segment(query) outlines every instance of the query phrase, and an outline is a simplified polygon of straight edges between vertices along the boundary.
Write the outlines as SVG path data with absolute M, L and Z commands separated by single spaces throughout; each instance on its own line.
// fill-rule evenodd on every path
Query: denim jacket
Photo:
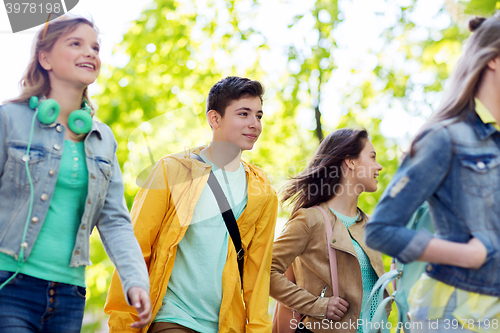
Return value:
M 432 237 L 437 237 L 450 241 L 464 243 L 475 237 L 483 243 L 487 250 L 487 257 L 483 266 L 477 270 L 437 264 L 429 264 L 426 270 L 427 274 L 438 280 L 461 289 L 473 292 L 500 297 L 500 264 L 499 259 L 500 237 L 500 133 L 490 124 L 484 124 L 472 109 L 464 120 L 447 120 L 434 125 L 424 133 L 415 145 L 415 155 L 407 156 L 386 189 L 367 226 L 365 235 L 368 246 L 395 257 L 405 263 L 417 260 Z M 405 228 L 413 213 L 426 199 L 429 204 L 429 209 L 435 228 L 435 235 L 427 231 L 416 232 Z
M 56 183 L 63 151 L 65 127 L 56 122 L 48 125 L 35 120 L 34 130 L 29 157 L 29 167 L 34 189 L 34 201 L 24 244 L 22 239 L 30 204 L 30 187 L 23 157 L 26 152 L 34 111 L 24 104 L 9 103 L 0 106 L 0 251 L 12 256 L 18 261 L 21 246 L 25 247 L 24 254 L 25 261 L 29 257 L 48 210 Z M 90 265 L 89 254 L 89 238 L 94 226 L 98 228 L 105 250 L 119 272 L 125 294 L 131 286 L 139 286 L 149 291 L 149 280 L 146 266 L 139 246 L 134 234 L 124 196 L 124 186 L 116 154 L 117 143 L 110 128 L 106 125 L 94 120 L 90 131 L 84 140 L 88 178 L 88 193 L 84 210 L 70 263 L 71 267 Z

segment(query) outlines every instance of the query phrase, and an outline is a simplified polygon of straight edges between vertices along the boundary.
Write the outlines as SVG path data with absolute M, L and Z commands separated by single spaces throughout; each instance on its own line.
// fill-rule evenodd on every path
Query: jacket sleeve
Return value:
M 424 230 L 418 232 L 405 228 L 416 209 L 426 200 L 433 195 L 436 200 L 445 201 L 450 198 L 441 198 L 435 193 L 447 175 L 451 166 L 453 153 L 453 147 L 451 135 L 445 126 L 428 132 L 415 144 L 415 152 L 413 156 L 407 156 L 387 187 L 374 212 L 365 230 L 365 242 L 370 247 L 394 257 L 404 263 L 416 260 L 421 254 L 433 236 L 429 231 Z
M 128 290 L 133 286 L 141 287 L 149 292 L 149 280 L 146 266 L 142 257 L 139 245 L 135 237 L 130 218 L 129 212 L 124 199 L 124 186 L 120 169 L 117 158 L 115 153 L 111 169 L 109 184 L 103 208 L 98 221 L 97 226 L 104 247 L 111 260 L 116 266 L 124 293 L 127 294 Z
M 309 315 L 313 317 L 324 318 L 326 315 L 329 298 L 322 298 L 312 294 L 308 291 L 299 287 L 288 279 L 284 274 L 296 258 L 306 250 L 312 231 L 308 222 L 306 210 L 300 208 L 289 220 L 280 236 L 275 241 L 273 247 L 273 253 L 271 271 L 271 279 L 270 294 L 275 300 L 280 302 L 289 308 L 303 314 Z
M 134 199 L 134 203 L 131 212 L 132 223 L 136 237 L 142 251 L 143 261 L 149 269 L 153 244 L 157 236 L 161 224 L 164 219 L 169 201 L 169 194 L 164 167 L 162 162 L 158 162 L 154 167 L 147 180 Z M 138 320 L 137 312 L 133 307 L 129 305 L 120 286 L 120 280 L 115 270 L 112 280 L 104 309 L 106 313 L 110 315 L 108 324 L 111 332 L 139 332 L 140 330 L 130 328 L 130 324 Z M 149 294 L 152 300 L 154 295 Z
M 269 301 L 269 278 L 272 254 L 272 247 L 277 214 L 278 202 L 276 194 L 273 188 L 269 184 L 270 193 L 257 223 L 255 233 L 247 249 L 247 255 L 245 258 L 245 263 L 243 283 L 243 293 L 248 321 L 245 328 L 246 333 L 260 332 L 258 333 L 270 332 L 272 328 L 272 324 L 268 313 Z

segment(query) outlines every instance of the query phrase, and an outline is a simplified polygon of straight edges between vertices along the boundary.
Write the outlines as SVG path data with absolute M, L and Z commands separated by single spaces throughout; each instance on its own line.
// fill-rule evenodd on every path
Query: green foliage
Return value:
M 500 9 L 500 1 L 492 0 L 476 0 L 472 1 L 461 1 L 464 5 L 466 14 L 477 15 L 484 15 L 489 16 L 493 14 L 496 10 Z
M 114 267 L 108 258 L 101 243 L 98 231 L 95 229 L 90 239 L 91 253 L 91 260 L 94 264 L 87 268 L 86 273 L 87 292 L 86 299 L 86 306 L 85 310 L 86 314 L 86 319 L 84 322 L 82 332 L 97 332 L 101 325 L 101 323 L 106 321 L 108 316 L 104 314 L 103 309 L 112 273 L 113 273 Z M 91 314 L 90 318 L 87 316 Z

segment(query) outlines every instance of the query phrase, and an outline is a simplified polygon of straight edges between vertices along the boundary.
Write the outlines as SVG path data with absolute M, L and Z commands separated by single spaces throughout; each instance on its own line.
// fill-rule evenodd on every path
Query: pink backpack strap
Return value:
M 327 235 L 327 241 L 329 252 L 329 256 L 331 276 L 332 281 L 333 295 L 339 297 L 338 278 L 337 264 L 336 251 L 331 245 L 332 237 L 332 227 L 331 222 L 326 212 L 322 207 L 318 206 L 311 207 L 318 209 L 322 214 L 324 218 L 325 223 L 325 227 Z

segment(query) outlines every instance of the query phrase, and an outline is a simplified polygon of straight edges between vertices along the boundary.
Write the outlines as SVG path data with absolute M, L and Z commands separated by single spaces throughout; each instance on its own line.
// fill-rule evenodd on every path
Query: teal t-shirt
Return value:
M 351 235 L 351 239 L 357 255 L 361 270 L 362 276 L 363 293 L 362 304 L 362 309 L 368 301 L 370 294 L 374 286 L 378 279 L 378 277 L 372 266 L 368 257 L 365 252 L 356 240 L 354 240 Z M 349 232 L 349 227 L 353 225 L 358 220 L 359 216 L 359 211 L 356 217 L 349 217 L 339 213 L 332 209 L 331 209 L 334 214 L 338 217 L 347 229 Z M 378 306 L 378 297 L 375 297 L 370 310 L 370 314 L 369 318 L 371 322 L 371 320 Z M 363 325 L 359 325 L 357 332 L 362 333 L 363 329 Z M 362 310 L 359 318 L 362 318 Z
M 75 267 L 69 266 L 83 212 L 88 191 L 88 173 L 85 154 L 84 142 L 75 143 L 65 139 L 58 177 L 50 205 L 41 229 L 37 237 L 30 256 L 22 266 L 20 272 L 21 273 L 41 279 L 85 287 L 85 266 Z M 12 256 L 0 253 L 0 269 L 13 272 L 17 270 L 18 263 Z
M 231 240 L 216 200 L 208 184 L 206 184 L 195 207 L 192 220 L 183 238 L 178 245 L 173 269 L 161 307 L 153 322 L 173 322 L 201 333 L 218 333 L 219 314 L 222 297 L 222 274 L 227 259 L 228 247 Z M 246 207 L 247 201 L 247 183 L 245 170 L 242 163 L 236 172 L 226 172 L 219 169 L 202 156 L 206 163 L 212 165 L 212 169 L 232 209 L 237 220 Z

